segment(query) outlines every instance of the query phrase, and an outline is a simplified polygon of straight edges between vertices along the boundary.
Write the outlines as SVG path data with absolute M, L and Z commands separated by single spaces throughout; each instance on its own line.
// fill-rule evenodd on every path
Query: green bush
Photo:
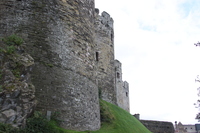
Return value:
M 10 45 L 15 45 L 19 46 L 22 45 L 23 41 L 23 39 L 14 34 L 12 35 L 11 35 L 2 39 L 3 42 L 7 45 L 12 46 Z
M 56 122 L 54 121 L 48 121 L 44 115 L 43 115 L 39 112 L 35 112 L 33 117 L 32 117 L 28 119 L 26 124 L 26 128 L 22 129 L 17 129 L 11 126 L 11 125 L 0 123 L 0 133 L 64 133 L 64 131 L 60 128 L 58 126 Z
M 18 132 L 19 130 L 12 127 L 11 125 L 7 124 L 0 123 L 0 133 L 20 133 Z
M 58 126 L 56 122 L 52 121 L 48 121 L 44 115 L 43 115 L 39 112 L 35 112 L 33 117 L 29 118 L 27 121 L 26 128 L 21 132 L 24 133 L 63 133 L 63 131 L 62 131 L 58 128 L 56 127 Z
M 6 52 L 6 53 L 11 54 L 15 52 L 15 46 L 11 45 L 12 46 L 8 46 Z
M 4 53 L 11 54 L 15 52 L 16 48 L 16 46 L 19 46 L 23 44 L 23 39 L 14 34 L 12 35 L 11 35 L 7 37 L 0 39 L 4 42 L 5 46 L 3 44 L 0 48 L 0 53 Z

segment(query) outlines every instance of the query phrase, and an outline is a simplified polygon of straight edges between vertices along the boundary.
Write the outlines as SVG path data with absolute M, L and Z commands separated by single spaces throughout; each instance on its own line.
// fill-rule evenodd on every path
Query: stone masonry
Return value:
M 114 39 L 113 20 L 108 13 L 104 12 L 100 15 L 98 9 L 94 9 L 94 0 L 0 0 L 0 37 L 4 37 L 15 34 L 23 38 L 26 51 L 34 58 L 34 66 L 31 74 L 32 78 L 31 80 L 35 87 L 35 98 L 37 102 L 36 110 L 44 112 L 59 112 L 60 116 L 61 126 L 67 129 L 83 131 L 88 130 L 96 130 L 100 128 L 100 120 L 99 97 L 109 102 L 117 105 L 129 111 L 128 90 L 128 83 L 121 80 L 121 78 L 119 85 L 117 79 L 117 73 L 119 70 L 121 76 L 121 65 L 116 67 L 114 57 Z
M 129 112 L 130 111 L 129 106 L 129 86 L 128 82 L 124 81 L 122 81 L 122 74 L 121 63 L 117 60 L 115 60 L 115 80 L 117 99 L 117 105 L 125 110 Z
M 0 122 L 12 125 L 14 127 L 25 127 L 26 123 L 26 119 L 32 114 L 34 110 L 36 105 L 35 92 L 35 88 L 33 84 L 32 85 L 30 77 L 31 78 L 30 74 L 34 64 L 34 59 L 28 54 L 24 52 L 23 46 L 15 46 L 15 51 L 14 53 L 0 52 Z M 8 45 L 5 45 L 1 40 L 0 42 L 0 50 L 4 49 Z
M 115 80 L 114 59 L 114 47 L 113 36 L 114 38 L 113 31 L 113 20 L 108 13 L 104 12 L 103 11 L 101 15 L 97 14 L 99 13 L 99 10 L 97 8 L 96 10 L 95 17 L 96 15 L 95 24 L 95 29 L 96 37 L 95 35 L 96 51 L 97 70 L 98 72 L 98 86 L 100 90 L 101 96 L 102 99 L 114 104 L 116 104 L 116 93 L 112 93 L 115 92 L 116 92 L 115 84 Z
M 140 120 L 141 123 L 148 129 L 152 132 L 155 133 L 174 133 L 175 129 L 174 131 L 174 127 L 172 123 L 171 122 L 159 121 L 145 120 Z

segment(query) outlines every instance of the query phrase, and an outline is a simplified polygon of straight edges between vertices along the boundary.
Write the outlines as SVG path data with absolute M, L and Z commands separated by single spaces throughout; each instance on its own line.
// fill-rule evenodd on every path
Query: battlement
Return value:
M 113 25 L 114 21 L 113 20 L 107 12 L 103 11 L 100 16 L 99 13 L 99 9 L 96 8 L 95 11 L 96 14 L 94 15 L 99 16 L 97 20 L 96 18 L 96 22 L 100 22 L 103 26 L 109 29 L 113 29 Z
M 103 11 L 100 16 L 99 13 L 99 9 L 96 8 L 95 11 L 95 21 L 96 33 L 98 33 L 102 35 L 100 36 L 104 36 L 110 39 L 112 41 L 108 44 L 111 46 L 115 45 L 114 44 L 114 32 L 113 25 L 114 21 L 113 20 L 107 12 Z

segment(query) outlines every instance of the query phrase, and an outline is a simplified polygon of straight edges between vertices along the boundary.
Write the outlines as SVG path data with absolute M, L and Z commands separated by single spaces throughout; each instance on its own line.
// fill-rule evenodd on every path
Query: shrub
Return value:
M 33 117 L 29 118 L 27 121 L 26 127 L 23 132 L 26 133 L 63 133 L 58 127 L 57 129 L 58 124 L 57 126 L 56 123 L 52 121 L 48 121 L 44 115 L 43 115 L 39 112 L 35 112 Z
M 12 46 L 8 46 L 6 51 L 9 55 L 10 54 L 14 53 L 15 49 L 15 46 L 11 45 Z
M 10 45 L 15 45 L 19 46 L 22 45 L 23 41 L 23 39 L 14 34 L 13 35 L 3 38 L 2 41 L 7 45 L 12 46 Z
M 11 125 L 0 123 L 0 133 L 64 133 L 64 131 L 60 128 L 58 126 L 56 122 L 54 121 L 48 121 L 44 115 L 43 115 L 39 112 L 35 112 L 33 116 L 30 119 L 29 117 L 26 124 L 26 128 L 22 129 L 17 129 L 11 126 Z
M 11 125 L 7 124 L 0 123 L 0 133 L 19 133 L 19 130 L 15 128 L 14 129 Z

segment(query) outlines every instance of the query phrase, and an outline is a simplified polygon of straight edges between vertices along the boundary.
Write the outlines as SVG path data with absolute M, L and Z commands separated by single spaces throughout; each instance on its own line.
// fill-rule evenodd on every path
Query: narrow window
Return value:
M 126 96 L 128 97 L 128 92 L 126 92 Z
M 120 73 L 117 72 L 117 78 L 120 78 Z
M 99 52 L 96 52 L 96 61 L 99 61 Z

